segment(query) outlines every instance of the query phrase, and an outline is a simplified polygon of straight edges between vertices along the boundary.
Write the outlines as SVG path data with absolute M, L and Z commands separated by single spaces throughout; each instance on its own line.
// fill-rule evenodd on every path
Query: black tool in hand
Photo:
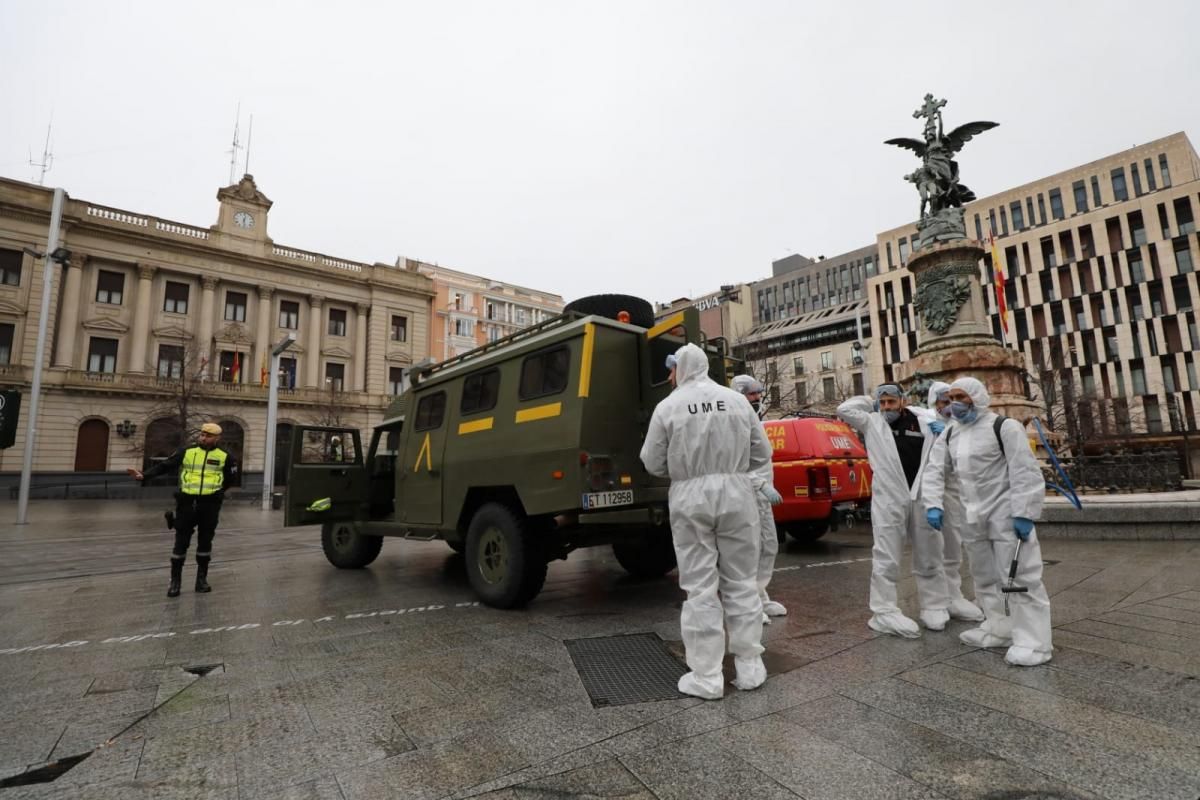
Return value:
M 1006 615 L 1010 615 L 1009 596 L 1010 593 L 1027 593 L 1029 588 L 1021 586 L 1014 586 L 1015 576 L 1018 570 L 1018 563 L 1022 540 L 1018 538 L 1017 545 L 1009 570 L 1007 583 L 1001 587 L 1004 599 L 1004 604 Z
M 168 529 L 174 529 L 175 525 L 175 513 L 171 510 L 167 510 L 169 511 L 164 512 L 164 517 Z

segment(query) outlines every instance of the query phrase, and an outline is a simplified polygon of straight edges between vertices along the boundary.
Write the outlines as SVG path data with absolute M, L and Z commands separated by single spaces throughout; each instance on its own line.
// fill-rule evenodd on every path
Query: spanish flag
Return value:
M 1007 334 L 1009 329 L 1007 318 L 1007 311 L 1005 291 L 1006 287 L 1006 282 L 1003 265 L 1000 258 L 994 235 L 989 235 L 991 247 L 992 264 L 994 273 L 996 305 L 1000 318 L 1002 330 Z
M 268 370 L 266 357 L 263 356 L 260 371 L 260 385 L 264 387 L 268 386 Z
M 240 383 L 240 360 L 238 351 L 234 351 L 231 373 L 231 383 Z

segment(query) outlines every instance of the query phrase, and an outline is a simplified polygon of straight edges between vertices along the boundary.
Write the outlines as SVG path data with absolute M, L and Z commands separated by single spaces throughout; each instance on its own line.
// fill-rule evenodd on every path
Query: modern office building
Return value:
M 717 291 L 695 298 L 679 298 L 667 304 L 660 304 L 655 311 L 656 319 L 661 320 L 674 313 L 690 306 L 699 310 L 701 331 L 710 339 L 725 338 L 732 346 L 740 343 L 750 332 L 753 327 L 752 288 L 746 284 L 721 286 Z
M 1185 133 L 1178 133 L 973 202 L 965 208 L 968 234 L 982 240 L 993 232 L 1005 276 L 1009 327 L 1005 341 L 1026 354 L 1032 395 L 1043 402 L 1051 423 L 1070 440 L 1099 444 L 1116 441 L 1179 445 L 1200 423 L 1200 390 L 1196 360 L 1200 352 L 1197 310 L 1200 305 L 1196 268 L 1200 255 L 1195 216 L 1200 212 L 1200 159 Z M 890 379 L 892 366 L 912 356 L 918 345 L 918 321 L 912 305 L 914 282 L 906 267 L 916 229 L 914 224 L 879 233 L 880 274 L 867 282 L 872 328 L 881 357 L 870 359 L 870 383 Z M 986 292 L 996 336 L 1003 334 L 994 290 Z M 990 255 L 981 266 L 982 277 L 991 286 L 993 278 Z M 1195 474 L 1200 448 L 1191 448 Z
M 863 299 L 867 280 L 878 271 L 876 246 L 872 245 L 826 259 L 823 255 L 814 260 L 797 254 L 772 262 L 772 277 L 752 283 L 754 302 L 753 309 L 755 325 L 779 321 L 817 311 L 844 305 Z
M 249 175 L 217 192 L 217 223 L 205 228 L 70 197 L 65 203 L 60 240 L 70 259 L 53 274 L 34 472 L 44 476 L 124 471 L 165 455 L 179 438 L 176 408 L 184 392 L 192 415 L 218 421 L 225 430 L 224 445 L 242 458 L 247 475 L 261 474 L 264 460 L 267 358 L 272 345 L 291 332 L 297 340 L 282 359 L 278 447 L 285 450 L 294 424 L 334 421 L 367 429 L 378 421 L 409 366 L 427 357 L 434 284 L 411 263 L 364 263 L 274 243 L 267 233 L 272 204 Z M 34 360 L 46 261 L 32 253 L 46 248 L 53 192 L 40 186 L 0 178 L 0 386 L 29 391 Z M 15 447 L 0 451 L 0 482 L 10 481 L 21 465 L 27 419 L 22 420 Z

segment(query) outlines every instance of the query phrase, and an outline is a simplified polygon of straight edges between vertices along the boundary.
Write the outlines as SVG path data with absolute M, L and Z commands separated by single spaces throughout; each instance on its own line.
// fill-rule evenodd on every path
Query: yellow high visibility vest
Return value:
M 195 445 L 186 451 L 179 472 L 179 481 L 180 489 L 184 494 L 205 496 L 213 494 L 223 489 L 224 469 L 227 457 L 226 452 L 218 448 L 206 450 Z

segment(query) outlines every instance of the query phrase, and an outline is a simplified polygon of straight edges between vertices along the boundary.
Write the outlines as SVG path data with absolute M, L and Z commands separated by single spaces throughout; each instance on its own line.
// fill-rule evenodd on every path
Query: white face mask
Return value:
M 889 424 L 893 423 L 899 419 L 901 412 L 898 410 L 888 410 L 882 412 L 883 417 Z

